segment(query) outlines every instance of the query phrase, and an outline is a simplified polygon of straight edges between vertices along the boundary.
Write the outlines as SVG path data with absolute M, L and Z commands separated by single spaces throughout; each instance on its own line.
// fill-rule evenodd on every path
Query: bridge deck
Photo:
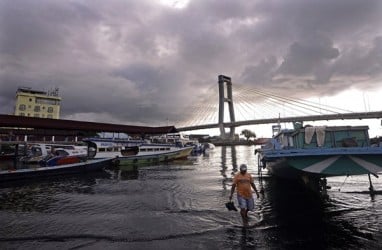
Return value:
M 301 116 L 294 117 L 274 118 L 265 119 L 261 119 L 242 121 L 231 122 L 223 123 L 224 127 L 236 127 L 248 125 L 270 124 L 274 123 L 295 122 L 313 121 L 326 120 L 334 120 L 357 119 L 377 119 L 382 118 L 382 111 L 378 111 L 374 112 L 369 112 L 347 113 L 329 114 L 323 115 Z M 204 125 L 200 125 L 184 127 L 177 128 L 177 130 L 181 132 L 184 131 L 196 130 L 203 129 L 218 128 L 220 124 L 206 124 Z

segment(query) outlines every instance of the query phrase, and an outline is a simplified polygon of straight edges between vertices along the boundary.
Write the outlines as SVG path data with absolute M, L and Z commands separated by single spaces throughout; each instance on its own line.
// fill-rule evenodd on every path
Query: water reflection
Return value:
M 236 147 L 234 146 L 229 147 L 231 148 L 231 153 L 232 163 L 233 171 L 236 172 L 238 168 L 237 160 L 237 156 Z
M 100 171 L 102 172 L 95 172 L 70 176 L 60 177 L 54 177 L 30 180 L 28 181 L 23 181 L 3 183 L 0 189 L 0 210 L 8 210 L 24 212 L 29 212 L 34 211 L 39 212 L 48 210 L 51 204 L 56 202 L 59 199 L 55 196 L 60 193 L 84 193 L 89 194 L 93 193 L 93 189 L 99 179 L 106 179 L 110 178 L 110 174 Z
M 134 169 L 129 171 L 117 170 L 115 172 L 116 179 L 121 180 L 129 180 L 138 179 L 139 175 L 138 167 Z
M 381 240 L 380 227 L 375 224 L 375 218 L 380 218 L 380 213 L 373 208 L 369 210 L 370 200 L 364 201 L 367 197 L 360 198 L 355 194 L 346 198 L 346 202 L 338 202 L 338 198 L 326 200 L 312 193 L 303 186 L 295 183 L 278 179 L 266 175 L 256 179 L 256 183 L 264 192 L 256 203 L 256 210 L 251 215 L 253 222 L 257 225 L 253 228 L 247 229 L 241 228 L 237 222 L 237 226 L 225 230 L 225 242 L 239 249 L 257 248 L 294 249 L 361 249 L 377 247 Z M 230 182 L 228 176 L 229 158 L 241 161 L 246 158 L 230 155 L 234 151 L 222 148 L 222 163 L 223 189 L 229 188 Z M 361 200 L 365 202 L 357 207 Z M 243 152 L 234 152 L 238 155 Z M 354 185 L 363 185 L 354 182 Z M 234 217 L 239 215 L 229 214 Z M 364 226 L 369 224 L 373 226 Z M 341 196 L 347 195 L 342 193 Z
M 231 181 L 232 177 L 237 170 L 237 158 L 236 147 L 234 146 L 222 146 L 221 149 L 221 168 L 220 172 L 223 177 L 222 185 L 223 183 L 223 190 L 231 189 L 230 188 L 231 184 L 228 184 L 229 181 Z M 229 176 L 228 178 L 227 173 L 227 172 L 230 168 L 231 167 L 232 167 L 232 171 L 230 171 Z M 227 148 L 230 153 L 228 156 L 227 153 Z M 226 160 L 229 159 L 231 160 Z
M 353 221 L 341 216 L 342 214 L 332 213 L 339 208 L 330 201 L 322 199 L 300 185 L 279 179 L 271 178 L 266 178 L 264 181 L 265 192 L 263 198 L 258 205 L 259 212 L 263 215 L 263 223 L 270 225 L 277 225 L 276 229 L 280 242 L 278 247 L 287 248 L 296 247 L 295 239 L 299 239 L 301 246 L 311 246 L 319 249 L 323 249 L 329 246 L 343 248 L 361 248 L 365 242 L 359 238 L 361 237 L 368 240 L 371 238 L 366 234 L 360 232 L 358 227 L 353 225 Z
M 331 191 L 331 199 L 326 201 L 318 199 L 301 186 L 271 178 L 265 175 L 261 183 L 258 177 L 253 151 L 252 147 L 217 147 L 211 155 L 192 158 L 188 161 L 139 168 L 134 171 L 122 171 L 115 169 L 100 174 L 52 179 L 0 189 L 0 220 L 2 224 L 0 231 L 2 248 L 27 248 L 33 243 L 34 248 L 50 249 L 55 248 L 70 249 L 92 241 L 92 249 L 106 248 L 133 249 L 202 249 L 254 249 L 376 249 L 382 241 L 380 221 L 382 204 L 378 195 L 374 202 L 370 202 L 368 195 L 357 193 L 343 193 Z M 256 186 L 263 184 L 264 194 L 256 202 L 256 211 L 250 213 L 252 228 L 242 228 L 239 213 L 225 210 L 224 204 L 228 198 L 232 176 L 240 163 L 247 163 L 255 177 Z M 364 184 L 354 179 L 351 191 Z M 339 179 L 335 186 L 340 186 L 344 179 Z
M 256 247 L 259 247 L 259 234 L 255 229 L 239 228 L 231 228 L 226 230 L 227 239 L 226 242 L 230 244 L 227 245 L 231 245 L 233 250 L 234 249 L 256 249 Z

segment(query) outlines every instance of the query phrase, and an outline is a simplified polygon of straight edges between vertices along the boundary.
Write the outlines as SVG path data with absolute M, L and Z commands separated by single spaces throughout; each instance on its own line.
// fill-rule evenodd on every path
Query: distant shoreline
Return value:
M 244 145 L 248 146 L 257 145 L 263 145 L 263 143 L 258 143 L 254 141 L 210 141 L 216 146 L 229 146 Z

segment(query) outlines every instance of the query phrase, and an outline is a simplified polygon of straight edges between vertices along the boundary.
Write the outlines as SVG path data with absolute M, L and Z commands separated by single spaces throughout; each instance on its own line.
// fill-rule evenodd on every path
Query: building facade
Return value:
M 60 107 L 61 97 L 58 96 L 58 91 L 57 87 L 54 91 L 46 92 L 42 91 L 34 90 L 30 88 L 18 88 L 16 94 L 16 99 L 15 110 L 14 115 L 20 116 L 24 116 L 44 118 L 59 119 L 60 117 Z

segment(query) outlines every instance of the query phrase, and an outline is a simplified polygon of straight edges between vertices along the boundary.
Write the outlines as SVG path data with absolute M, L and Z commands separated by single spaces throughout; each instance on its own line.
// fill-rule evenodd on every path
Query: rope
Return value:
M 340 192 L 342 187 L 349 176 L 350 175 L 347 175 L 344 180 L 339 189 L 339 193 Z

